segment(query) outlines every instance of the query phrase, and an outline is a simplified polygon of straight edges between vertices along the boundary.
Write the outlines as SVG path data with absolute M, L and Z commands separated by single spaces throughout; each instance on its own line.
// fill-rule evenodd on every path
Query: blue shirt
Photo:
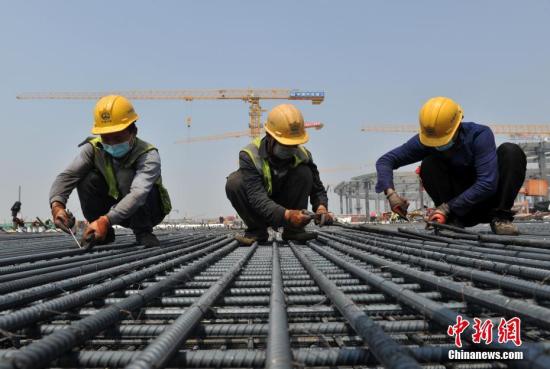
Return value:
M 456 148 L 452 150 L 452 156 L 447 157 L 449 164 L 456 173 L 475 171 L 476 181 L 465 191 L 448 202 L 451 212 L 459 216 L 465 215 L 476 204 L 482 202 L 496 193 L 498 184 L 498 165 L 494 135 L 489 127 L 471 122 L 462 122 L 457 139 L 455 141 Z M 433 154 L 440 155 L 445 155 L 431 147 L 424 146 L 420 141 L 419 136 L 415 135 L 404 144 L 388 152 L 378 159 L 376 163 L 377 177 L 376 192 L 381 192 L 388 188 L 394 188 L 393 179 L 393 170 L 406 165 L 421 161 L 426 157 Z

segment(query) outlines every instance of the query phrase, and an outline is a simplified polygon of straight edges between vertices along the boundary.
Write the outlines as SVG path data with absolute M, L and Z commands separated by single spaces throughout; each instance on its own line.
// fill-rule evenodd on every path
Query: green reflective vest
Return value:
M 272 194 L 272 179 L 270 166 L 269 161 L 260 157 L 259 152 L 261 138 L 255 138 L 251 143 L 246 146 L 241 150 L 249 155 L 258 171 L 262 176 L 265 188 L 269 196 Z M 291 167 L 294 168 L 303 163 L 306 164 L 310 161 L 310 157 L 307 151 L 303 146 L 299 145 L 297 154 L 294 157 L 294 161 Z
M 85 141 L 92 145 L 94 149 L 94 166 L 103 175 L 108 187 L 108 195 L 116 200 L 119 200 L 128 194 L 135 174 L 134 164 L 140 156 L 152 150 L 157 150 L 154 146 L 136 137 L 136 141 L 130 152 L 121 162 L 116 174 L 113 167 L 112 157 L 104 152 L 101 147 L 101 137 L 90 137 Z M 169 195 L 162 183 L 162 177 L 159 177 L 155 183 L 159 191 L 163 212 L 166 216 L 172 209 Z

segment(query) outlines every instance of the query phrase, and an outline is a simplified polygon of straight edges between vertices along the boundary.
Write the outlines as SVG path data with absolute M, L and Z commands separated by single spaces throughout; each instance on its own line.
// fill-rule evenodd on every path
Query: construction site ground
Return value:
M 186 368 L 331 367 L 406 368 L 550 368 L 550 230 L 547 223 L 520 222 L 521 237 L 494 236 L 485 225 L 467 230 L 464 234 L 445 229 L 426 230 L 423 223 L 313 227 L 319 238 L 304 244 L 275 240 L 249 247 L 239 246 L 232 236 L 235 231 L 224 228 L 202 228 L 158 232 L 162 246 L 147 249 L 135 244 L 132 234 L 118 234 L 115 244 L 95 247 L 91 252 L 78 248 L 71 236 L 60 234 L 0 234 L 0 368 Z M 450 359 L 449 351 L 511 353 L 518 359 Z M 487 324 L 480 343 L 476 343 L 475 317 Z M 459 335 L 453 329 L 461 325 L 459 316 L 470 323 Z M 520 321 L 519 344 L 511 323 Z M 457 335 L 461 338 L 461 347 L 457 347 Z

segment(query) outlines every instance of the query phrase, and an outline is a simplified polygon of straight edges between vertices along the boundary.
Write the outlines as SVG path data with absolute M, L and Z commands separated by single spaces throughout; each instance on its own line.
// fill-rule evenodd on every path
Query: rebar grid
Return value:
M 319 231 L 318 239 L 305 245 L 280 243 L 239 247 L 226 229 L 201 229 L 161 233 L 161 247 L 147 249 L 135 244 L 130 236 L 118 236 L 115 244 L 95 248 L 90 254 L 77 249 L 67 236 L 53 236 L 0 239 L 0 368 L 78 367 L 83 368 L 118 367 L 138 368 L 191 367 L 338 367 L 351 366 L 405 368 L 421 367 L 486 368 L 549 368 L 550 304 L 549 268 L 550 264 L 550 243 L 534 232 L 514 243 L 514 238 L 495 238 L 483 233 L 459 233 L 452 229 L 440 229 L 435 233 L 413 228 L 404 229 L 369 227 L 328 227 Z M 522 318 L 522 346 L 495 343 L 488 345 L 472 343 L 471 326 L 463 333 L 464 351 L 488 350 L 521 352 L 525 359 L 506 361 L 450 361 L 447 351 L 456 349 L 453 337 L 446 335 L 447 327 L 455 322 L 458 313 L 471 322 L 474 317 L 491 320 L 496 327 L 501 318 Z

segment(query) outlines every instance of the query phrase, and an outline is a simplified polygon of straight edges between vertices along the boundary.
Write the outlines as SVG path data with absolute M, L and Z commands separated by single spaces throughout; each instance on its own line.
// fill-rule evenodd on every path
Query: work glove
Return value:
M 334 220 L 334 218 L 333 214 L 328 212 L 327 208 L 323 205 L 319 205 L 316 211 L 317 217 L 315 217 L 315 224 L 316 224 L 322 227 L 324 225 L 329 225 L 333 224 Z
M 450 214 L 450 209 L 447 203 L 443 203 L 440 205 L 429 214 L 428 219 L 429 222 L 436 222 L 441 224 L 445 224 Z
M 400 196 L 392 189 L 388 189 L 386 196 L 389 202 L 391 210 L 401 216 L 401 217 L 406 218 L 407 212 L 409 205 L 408 200 Z
M 310 215 L 306 212 L 304 212 L 301 210 L 296 210 L 286 209 L 284 218 L 287 223 L 292 226 L 296 228 L 302 228 L 306 226 L 311 220 L 312 219 Z
M 100 242 L 104 241 L 107 235 L 110 226 L 110 222 L 108 216 L 100 216 L 98 219 L 88 225 L 83 234 L 81 243 L 84 247 L 89 248 L 93 246 L 96 242 Z
M 51 205 L 52 218 L 56 227 L 67 233 L 71 233 L 69 230 L 73 228 L 75 224 L 75 220 L 74 216 L 70 212 L 66 210 L 65 205 L 58 201 L 54 201 Z

